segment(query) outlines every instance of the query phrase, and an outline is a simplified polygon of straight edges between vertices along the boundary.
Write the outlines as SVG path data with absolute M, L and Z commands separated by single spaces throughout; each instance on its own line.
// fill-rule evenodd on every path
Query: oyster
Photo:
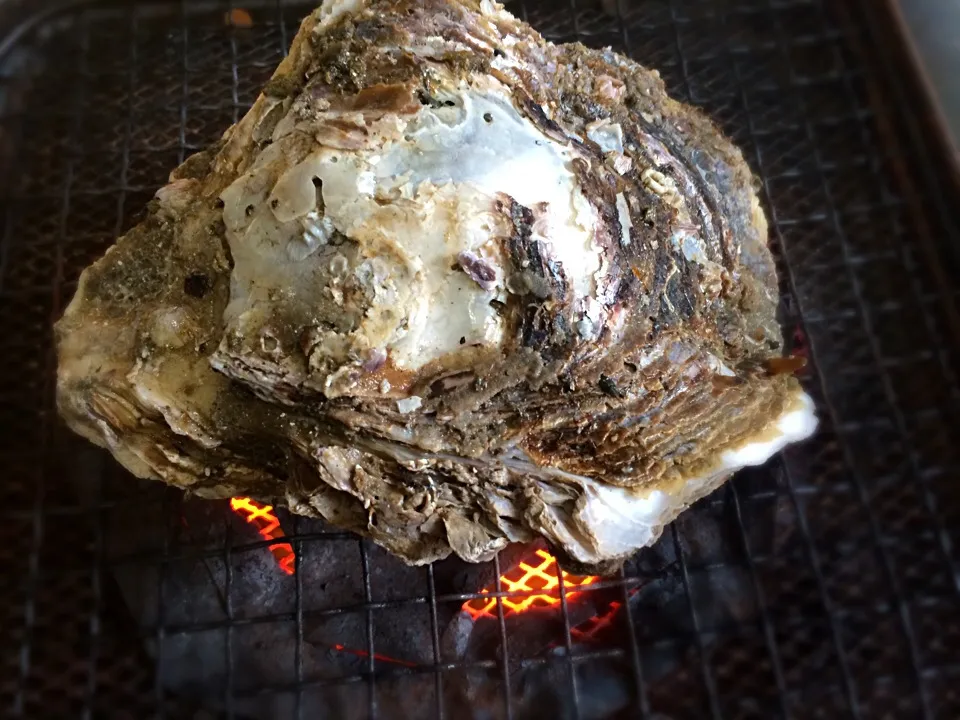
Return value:
M 288 54 L 250 111 L 212 147 L 188 159 L 157 194 L 146 218 L 83 274 L 75 297 L 57 326 L 59 410 L 73 429 L 109 450 L 134 475 L 166 481 L 202 497 L 252 496 L 366 535 L 412 564 L 456 555 L 483 562 L 508 543 L 543 537 L 566 560 L 598 568 L 655 541 L 666 523 L 743 466 L 757 464 L 816 428 L 812 405 L 781 356 L 777 281 L 753 179 L 740 153 L 700 112 L 668 98 L 658 74 L 608 50 L 552 44 L 490 0 L 328 0 L 305 20 Z

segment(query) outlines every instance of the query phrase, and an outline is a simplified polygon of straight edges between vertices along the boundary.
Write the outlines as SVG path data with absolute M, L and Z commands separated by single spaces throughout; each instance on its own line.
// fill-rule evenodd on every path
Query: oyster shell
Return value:
M 784 445 L 808 436 L 816 425 L 810 401 L 781 361 L 777 281 L 751 174 L 738 151 L 700 112 L 668 98 L 658 74 L 612 52 L 551 43 L 489 0 L 328 0 L 304 21 L 289 53 L 248 114 L 209 149 L 188 159 L 157 194 L 146 218 L 83 274 L 75 297 L 58 326 L 60 412 L 74 430 L 108 449 L 130 471 L 212 499 L 247 494 L 364 534 L 413 564 L 456 554 L 469 561 L 485 561 L 508 543 L 543 537 L 567 560 L 592 567 L 616 561 L 655 540 L 666 523 L 741 467 L 763 462 Z

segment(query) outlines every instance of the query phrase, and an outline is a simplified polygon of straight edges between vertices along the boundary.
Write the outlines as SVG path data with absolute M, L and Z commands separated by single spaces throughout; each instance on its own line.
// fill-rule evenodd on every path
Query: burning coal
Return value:
M 231 509 L 256 528 L 261 537 L 267 540 L 279 540 L 286 537 L 272 506 L 259 503 L 249 498 L 233 498 L 230 502 Z M 296 557 L 291 545 L 287 542 L 279 542 L 268 546 L 270 551 L 274 555 L 281 570 L 290 576 L 295 573 Z

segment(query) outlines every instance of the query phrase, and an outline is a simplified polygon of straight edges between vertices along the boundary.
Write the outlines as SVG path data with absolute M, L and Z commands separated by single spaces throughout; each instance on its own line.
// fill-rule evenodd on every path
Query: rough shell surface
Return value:
M 364 534 L 413 564 L 456 554 L 469 561 L 484 561 L 509 542 L 544 537 L 563 558 L 581 565 L 600 567 L 654 541 L 666 523 L 742 466 L 762 462 L 783 445 L 811 434 L 815 424 L 808 400 L 782 362 L 775 274 L 752 176 L 740 153 L 699 111 L 670 100 L 657 73 L 609 51 L 551 44 L 490 0 L 329 0 L 305 20 L 289 53 L 250 111 L 212 147 L 186 160 L 152 202 L 148 216 L 83 274 L 76 296 L 59 324 L 59 407 L 71 428 L 111 451 L 134 475 L 163 480 L 204 497 L 253 496 Z

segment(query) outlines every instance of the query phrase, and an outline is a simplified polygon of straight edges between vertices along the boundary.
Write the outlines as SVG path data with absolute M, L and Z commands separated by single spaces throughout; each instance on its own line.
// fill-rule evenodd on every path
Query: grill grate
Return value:
M 396 562 L 363 541 L 280 513 L 299 569 L 331 548 L 351 563 L 352 601 L 316 608 L 300 571 L 291 577 L 285 605 L 251 612 L 239 599 L 243 557 L 265 552 L 270 542 L 233 526 L 228 503 L 206 504 L 223 529 L 211 540 L 181 522 L 186 502 L 173 492 L 137 483 L 57 423 L 53 401 L 54 359 L 50 326 L 71 296 L 81 270 L 142 216 L 142 209 L 172 167 L 213 140 L 248 108 L 286 49 L 308 5 L 272 0 L 261 7 L 251 1 L 252 28 L 226 27 L 224 2 L 63 3 L 58 11 L 37 15 L 0 44 L 0 410 L 0 458 L 6 473 L 0 519 L 1 704 L 19 717 L 195 717 L 197 699 L 167 691 L 176 668 L 153 660 L 185 638 L 223 630 L 226 673 L 218 687 L 225 717 L 242 717 L 247 700 L 291 693 L 302 717 L 307 694 L 329 686 L 363 687 L 362 701 L 342 717 L 396 717 L 394 699 L 415 691 L 431 717 L 463 717 L 449 690 L 465 672 L 482 671 L 500 678 L 495 698 L 469 697 L 493 717 L 540 717 L 518 691 L 514 668 L 559 663 L 560 717 L 759 718 L 960 718 L 960 569 L 954 544 L 960 531 L 960 468 L 957 288 L 946 280 L 958 271 L 957 201 L 937 179 L 936 151 L 905 107 L 907 78 L 884 44 L 880 4 L 818 0 L 530 0 L 510 6 L 551 39 L 612 46 L 661 71 L 673 94 L 706 108 L 742 148 L 759 177 L 784 288 L 783 319 L 786 336 L 812 361 L 804 385 L 817 400 L 824 424 L 818 436 L 760 469 L 748 470 L 683 516 L 654 548 L 637 554 L 620 576 L 596 582 L 578 596 L 611 595 L 628 610 L 614 617 L 614 640 L 584 646 L 574 631 L 575 590 L 560 582 L 561 629 L 549 659 L 520 643 L 506 607 L 500 557 L 492 565 L 496 652 L 467 661 L 448 658 L 440 618 L 479 594 L 442 590 L 441 567 L 405 571 L 403 588 L 382 581 Z M 308 623 L 356 617 L 365 639 L 349 671 L 334 677 L 313 677 L 304 657 Z M 223 568 L 224 617 L 183 619 L 168 593 L 179 569 L 192 563 Z M 291 635 L 283 682 L 239 687 L 236 651 L 258 627 Z M 428 626 L 433 662 L 411 666 L 384 660 L 377 640 L 384 617 Z M 131 619 L 115 578 L 134 566 L 156 570 L 149 623 Z M 114 520 L 149 511 L 163 519 L 162 530 L 116 552 Z M 675 588 L 652 599 L 649 589 L 671 568 Z M 609 690 L 609 677 L 626 677 L 624 696 Z

